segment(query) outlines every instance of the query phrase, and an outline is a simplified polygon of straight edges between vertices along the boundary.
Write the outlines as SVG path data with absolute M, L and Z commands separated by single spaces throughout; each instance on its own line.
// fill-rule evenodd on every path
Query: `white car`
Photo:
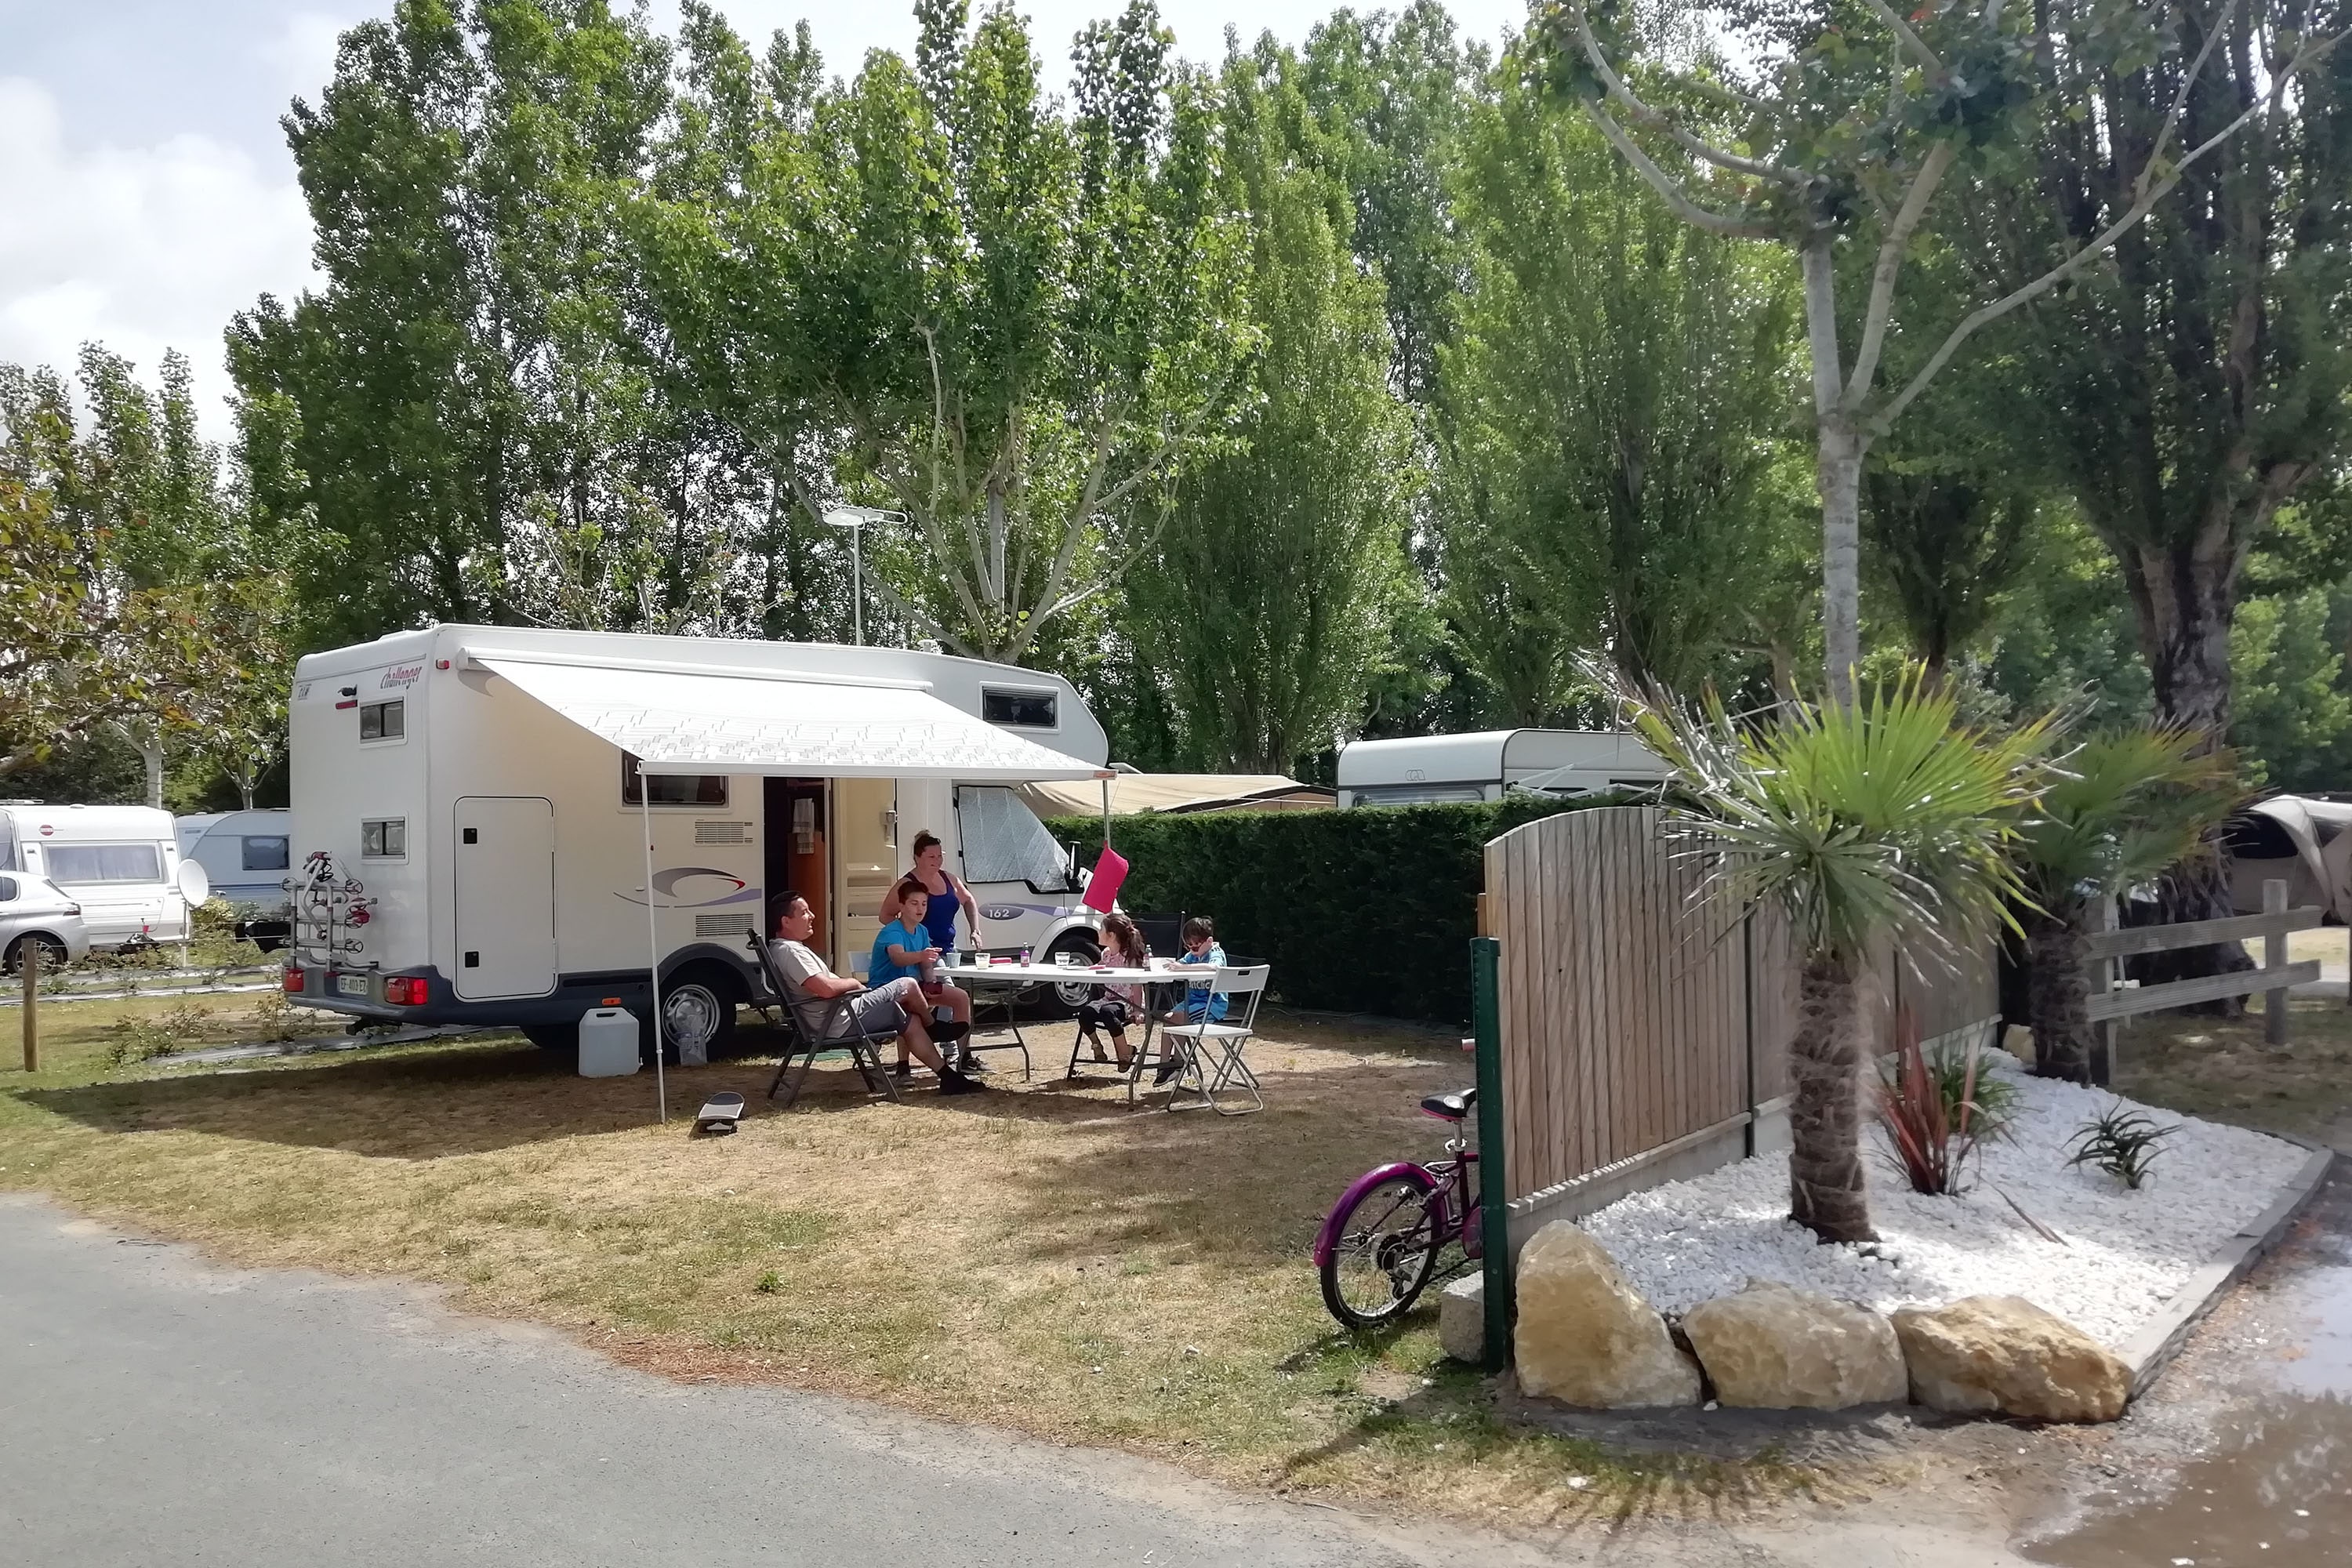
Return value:
M 43 969 L 54 968 L 87 956 L 89 942 L 80 906 L 46 878 L 21 873 L 0 873 L 0 949 L 7 973 L 19 973 L 27 944 L 39 946 Z

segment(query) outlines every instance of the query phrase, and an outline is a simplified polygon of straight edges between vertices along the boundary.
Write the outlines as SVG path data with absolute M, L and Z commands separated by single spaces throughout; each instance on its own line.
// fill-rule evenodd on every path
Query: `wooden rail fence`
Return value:
M 2118 1021 L 2126 1017 L 2261 992 L 2265 994 L 2265 1038 L 2273 1047 L 2287 1043 L 2289 987 L 2320 978 L 2318 961 L 2288 962 L 2288 934 L 2320 925 L 2324 912 L 2315 906 L 2287 908 L 2288 884 L 2275 878 L 2263 882 L 2264 911 L 2258 914 L 2150 926 L 2119 928 L 2114 900 L 2101 900 L 2102 929 L 2089 937 L 2085 952 L 2092 971 L 2092 994 L 2086 1012 L 2090 1021 L 2100 1026 L 2100 1042 L 2092 1054 L 2093 1081 L 2105 1086 L 2111 1079 Z M 2265 944 L 2262 967 L 2152 985 L 2123 986 L 2119 963 L 2126 957 L 2260 938 Z

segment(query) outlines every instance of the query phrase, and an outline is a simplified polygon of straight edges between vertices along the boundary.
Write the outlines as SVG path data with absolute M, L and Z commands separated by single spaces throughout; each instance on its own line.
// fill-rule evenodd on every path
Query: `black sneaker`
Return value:
M 986 1087 L 965 1077 L 950 1068 L 940 1075 L 939 1091 L 941 1096 L 953 1096 L 986 1092 Z
M 903 1081 L 911 1079 L 913 1070 L 911 1062 L 901 1061 L 895 1064 L 890 1070 L 893 1078 Z
M 1155 1071 L 1154 1081 L 1155 1087 L 1165 1085 L 1179 1073 L 1183 1064 L 1181 1058 L 1171 1057 L 1162 1060 Z
M 967 1074 L 985 1074 L 991 1071 L 975 1053 L 967 1049 L 961 1055 L 959 1064 L 959 1070 Z

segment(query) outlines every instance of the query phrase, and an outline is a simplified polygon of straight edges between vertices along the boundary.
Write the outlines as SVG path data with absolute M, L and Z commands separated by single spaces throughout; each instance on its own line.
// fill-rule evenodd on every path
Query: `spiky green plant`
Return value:
M 2040 788 L 2040 761 L 2056 721 L 2049 717 L 2002 733 L 1965 723 L 1948 692 L 1929 689 L 1917 665 L 1866 690 L 1852 707 L 1790 702 L 1761 725 L 1736 723 L 1712 694 L 1696 713 L 1659 700 L 1642 704 L 1636 720 L 1645 739 L 1674 768 L 1687 796 L 1668 811 L 1666 829 L 1706 858 L 1709 882 L 1748 905 L 1770 904 L 1786 914 L 1801 961 L 1799 1020 L 1788 1050 L 1792 1082 L 1791 1216 L 1828 1241 L 1873 1240 L 1861 1153 L 1859 985 L 1874 945 L 1885 941 L 1918 959 L 1971 950 L 1984 942 L 2023 891 L 2009 849 L 2017 822 Z
M 2034 906 L 2021 916 L 2027 942 L 2029 1020 L 2036 1045 L 2036 1072 L 2079 1082 L 2090 1081 L 2092 1027 L 2086 1014 L 2090 990 L 2084 957 L 2092 914 L 2099 903 L 2202 852 L 2207 836 L 2242 799 L 2231 752 L 2208 750 L 2194 731 L 2140 728 L 2089 738 L 2056 763 L 2033 813 L 2019 827 L 2013 843 L 2020 878 Z
M 2139 1190 L 2147 1180 L 2162 1142 L 2180 1130 L 2179 1124 L 2161 1126 L 2144 1111 L 2126 1110 L 2120 1099 L 2108 1110 L 2078 1129 L 2070 1141 L 2075 1150 L 2067 1163 L 2069 1166 L 2092 1165 L 2121 1182 L 2128 1190 Z

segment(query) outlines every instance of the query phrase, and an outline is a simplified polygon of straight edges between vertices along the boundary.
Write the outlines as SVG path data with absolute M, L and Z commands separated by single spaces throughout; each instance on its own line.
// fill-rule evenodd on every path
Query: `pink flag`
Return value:
M 1084 906 L 1107 914 L 1113 909 L 1118 892 L 1129 868 L 1129 861 L 1106 844 L 1093 869 L 1083 900 Z

